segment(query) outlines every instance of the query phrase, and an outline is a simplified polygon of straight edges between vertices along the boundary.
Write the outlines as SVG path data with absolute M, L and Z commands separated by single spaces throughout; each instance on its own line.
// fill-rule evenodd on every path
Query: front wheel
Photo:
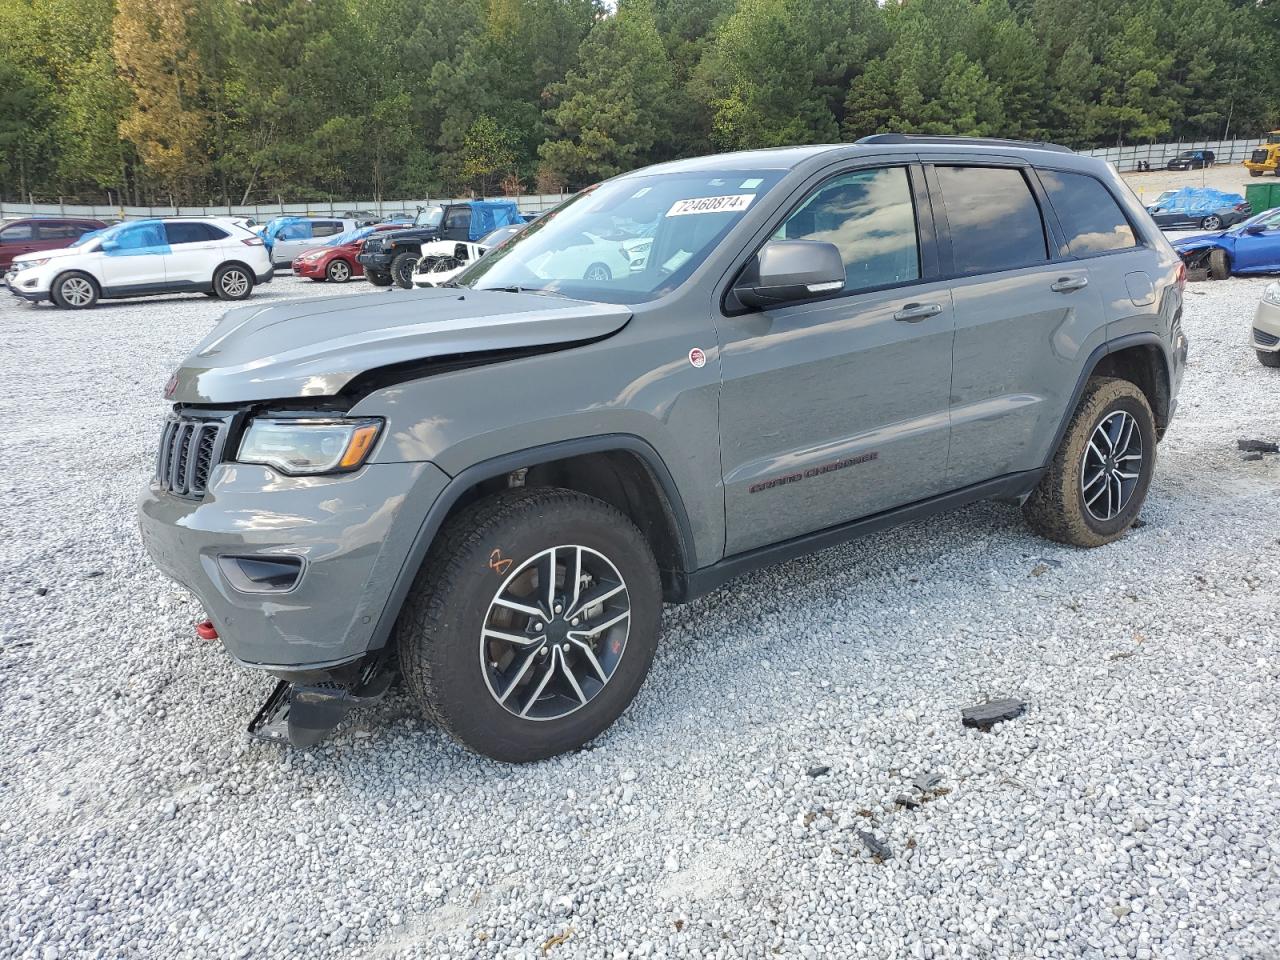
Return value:
M 72 271 L 58 276 L 51 288 L 51 297 L 57 306 L 68 309 L 84 309 L 92 306 L 98 301 L 99 289 L 93 278 L 83 272 Z
M 373 271 L 366 268 L 365 275 L 366 279 L 372 284 L 376 286 L 382 287 L 391 286 L 392 280 L 389 274 Z
M 344 283 L 351 279 L 352 275 L 352 267 L 344 260 L 339 258 L 331 261 L 326 269 L 326 279 L 331 282 L 340 283 Z
M 1250 169 L 1249 172 L 1250 177 L 1258 177 L 1262 176 L 1262 171 L 1254 170 Z
M 588 281 L 597 282 L 608 282 L 612 280 L 612 273 L 608 265 L 601 262 L 594 262 L 587 267 L 583 279 Z
M 610 726 L 632 701 L 647 674 L 655 652 L 661 613 L 661 591 L 655 560 L 641 532 L 613 506 L 576 492 L 551 487 L 508 491 L 473 504 L 441 529 L 397 624 L 397 645 L 407 688 L 424 712 L 464 746 L 504 762 L 536 761 L 580 747 Z
M 418 258 L 416 254 L 409 252 L 396 255 L 391 264 L 391 276 L 396 285 L 405 289 L 412 289 L 412 277 Z
M 1227 279 L 1230 275 L 1230 263 L 1226 251 L 1220 248 L 1216 247 L 1210 250 L 1208 258 L 1208 270 L 1210 278 L 1215 281 Z
M 246 299 L 251 293 L 254 285 L 254 278 L 246 268 L 237 264 L 230 264 L 220 267 L 214 276 L 213 281 L 214 292 L 220 299 L 234 301 Z
M 1129 380 L 1097 377 L 1090 379 L 1047 472 L 1023 506 L 1024 517 L 1035 532 L 1050 539 L 1079 547 L 1097 547 L 1121 538 L 1139 514 L 1152 478 L 1156 455 L 1156 434 L 1154 418 L 1144 393 Z

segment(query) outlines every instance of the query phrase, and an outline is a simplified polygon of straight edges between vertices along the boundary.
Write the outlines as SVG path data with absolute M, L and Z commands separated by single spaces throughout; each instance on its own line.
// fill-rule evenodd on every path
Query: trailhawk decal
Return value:
M 773 478 L 753 484 L 748 489 L 748 493 L 754 493 L 812 478 L 878 459 L 878 451 L 874 451 L 849 458 L 844 458 L 810 468 L 804 471 Z
M 688 199 L 676 201 L 666 213 L 666 217 L 727 212 L 740 212 L 747 209 L 756 196 L 755 194 L 731 195 Z

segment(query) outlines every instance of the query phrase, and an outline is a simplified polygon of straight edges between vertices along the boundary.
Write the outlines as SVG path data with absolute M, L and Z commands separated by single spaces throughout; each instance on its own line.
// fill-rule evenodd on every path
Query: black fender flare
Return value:
M 641 437 L 630 434 L 606 434 L 596 436 L 571 439 L 511 452 L 474 464 L 453 476 L 428 510 L 415 537 L 373 631 L 368 650 L 381 649 L 388 641 L 404 603 L 431 546 L 446 517 L 464 494 L 478 483 L 506 475 L 521 469 L 581 455 L 621 451 L 636 455 L 652 473 L 661 489 L 674 524 L 677 544 L 683 570 L 670 572 L 677 578 L 696 569 L 696 556 L 691 526 L 683 500 L 669 469 L 656 449 Z M 667 571 L 663 571 L 664 580 L 669 579 Z

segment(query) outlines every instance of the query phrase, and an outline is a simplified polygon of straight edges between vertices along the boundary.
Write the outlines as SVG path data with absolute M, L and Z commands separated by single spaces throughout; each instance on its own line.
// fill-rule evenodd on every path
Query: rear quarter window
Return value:
M 1069 252 L 1074 256 L 1084 256 L 1136 247 L 1137 240 L 1132 226 L 1112 195 L 1100 181 L 1089 175 L 1041 169 L 1039 175 L 1052 207 L 1065 236 Z
M 1047 263 L 1048 251 L 1043 223 L 1038 206 L 1024 175 L 1020 169 L 995 167 L 937 166 L 936 171 L 948 222 L 954 270 L 959 275 L 988 273 Z

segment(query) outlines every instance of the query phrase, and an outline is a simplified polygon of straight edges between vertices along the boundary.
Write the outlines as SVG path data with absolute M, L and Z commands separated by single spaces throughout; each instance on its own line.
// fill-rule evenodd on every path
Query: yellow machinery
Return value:
M 1252 151 L 1249 158 L 1243 161 L 1251 177 L 1257 177 L 1269 172 L 1275 174 L 1280 168 L 1280 130 L 1273 130 L 1267 135 L 1265 143 Z

